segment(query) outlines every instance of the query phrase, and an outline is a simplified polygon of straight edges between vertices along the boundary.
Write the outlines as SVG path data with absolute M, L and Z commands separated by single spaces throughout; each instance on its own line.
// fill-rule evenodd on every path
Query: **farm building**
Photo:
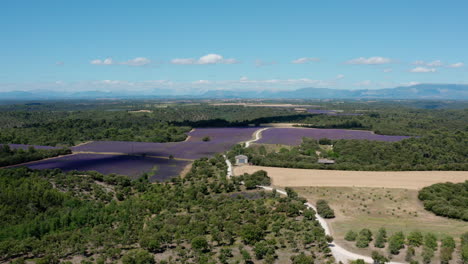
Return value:
M 317 162 L 320 164 L 335 164 L 335 161 L 333 160 L 323 158 L 319 158 Z
M 235 155 L 236 165 L 248 164 L 248 157 L 244 155 L 237 155 L 236 157 Z

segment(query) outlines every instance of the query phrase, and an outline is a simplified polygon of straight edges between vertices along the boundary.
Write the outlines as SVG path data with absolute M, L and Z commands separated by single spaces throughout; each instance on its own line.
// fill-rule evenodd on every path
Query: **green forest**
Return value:
M 418 197 L 423 202 L 425 209 L 431 211 L 437 215 L 468 221 L 468 180 L 463 183 L 439 183 L 424 188 L 419 192 Z
M 396 142 L 387 142 L 363 140 L 318 140 L 304 138 L 302 144 L 295 147 L 275 149 L 268 151 L 265 146 L 259 145 L 248 148 L 237 146 L 232 150 L 230 156 L 241 154 L 247 155 L 250 161 L 255 165 L 294 168 L 317 169 L 358 170 L 381 171 L 385 170 L 396 171 L 419 170 L 468 170 L 468 132 L 462 131 L 445 132 L 435 131 L 429 134 L 419 137 L 415 137 Z M 324 165 L 317 163 L 318 156 L 316 151 L 320 151 L 320 157 L 328 158 L 336 161 L 336 163 Z M 333 148 L 320 146 L 321 141 L 330 144 Z
M 210 263 L 227 263 L 233 261 L 249 263 L 255 260 L 262 260 L 266 263 L 271 263 L 284 256 L 281 263 L 334 263 L 327 244 L 332 238 L 326 237 L 312 210 L 305 208 L 304 199 L 296 196 L 280 197 L 274 192 L 267 193 L 253 189 L 247 190 L 240 182 L 240 178 L 226 179 L 226 163 L 221 155 L 208 159 L 202 159 L 195 161 L 190 172 L 183 178 L 174 178 L 171 182 L 150 184 L 145 177 L 133 181 L 123 176 L 103 175 L 93 172 L 74 172 L 64 173 L 59 170 L 31 170 L 26 168 L 0 169 L 0 260 L 21 263 L 25 260 L 32 260 L 36 263 L 57 263 L 75 256 L 83 256 L 85 263 L 155 263 Z M 264 172 L 254 175 L 244 175 L 241 180 L 255 184 L 269 181 Z
M 71 154 L 71 150 L 66 148 L 60 149 L 37 149 L 31 146 L 26 150 L 20 149 L 12 149 L 7 145 L 0 145 L 0 167 L 6 166 L 23 163 L 31 161 L 34 161 L 57 156 Z
M 110 140 L 156 142 L 172 142 L 185 140 L 187 131 L 194 127 L 226 127 L 256 125 L 267 123 L 295 123 L 301 126 L 321 128 L 338 128 L 371 130 L 378 134 L 423 136 L 437 130 L 447 132 L 459 130 L 466 131 L 468 120 L 467 108 L 463 109 L 463 104 L 436 102 L 413 102 L 399 103 L 382 101 L 373 103 L 353 101 L 346 102 L 294 101 L 293 103 L 309 103 L 313 108 L 337 110 L 359 115 L 330 115 L 303 113 L 297 113 L 293 107 L 247 107 L 239 105 L 214 105 L 200 101 L 187 102 L 143 101 L 122 101 L 105 102 L 93 101 L 72 101 L 67 104 L 58 102 L 29 103 L 10 105 L 0 105 L 0 144 L 13 143 L 58 146 L 70 146 L 91 140 Z M 143 109 L 147 112 L 137 112 Z

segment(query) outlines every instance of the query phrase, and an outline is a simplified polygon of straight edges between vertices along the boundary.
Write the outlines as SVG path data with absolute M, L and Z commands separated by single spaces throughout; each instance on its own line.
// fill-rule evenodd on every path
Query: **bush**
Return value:
M 351 230 L 347 232 L 344 238 L 347 241 L 355 241 L 357 236 L 357 233 Z
M 324 218 L 333 218 L 335 217 L 334 210 L 328 205 L 327 201 L 323 200 L 318 200 L 316 204 L 316 206 L 318 214 Z
M 377 251 L 373 251 L 371 255 L 372 258 L 374 262 L 374 264 L 383 264 L 389 262 L 389 261 L 386 257 L 382 255 L 378 252 Z
M 432 248 L 425 246 L 424 245 L 423 250 L 421 255 L 423 259 L 423 263 L 426 264 L 430 264 L 432 259 L 434 256 L 434 250 Z
M 202 237 L 201 236 L 193 238 L 191 242 L 192 248 L 198 251 L 200 251 L 202 252 L 207 250 L 209 246 L 207 241 L 205 237 Z
M 131 250 L 126 253 L 122 258 L 122 263 L 125 264 L 154 264 L 155 262 L 154 258 L 153 257 L 148 251 L 139 249 L 134 249 L 136 250 Z
M 257 185 L 265 185 L 267 186 L 271 184 L 271 180 L 268 176 L 266 171 L 261 170 L 251 174 L 245 174 L 240 177 L 240 181 L 244 181 L 244 184 L 247 189 L 252 189 L 256 188 Z
M 312 256 L 305 255 L 302 251 L 299 255 L 293 256 L 292 257 L 291 256 L 292 264 L 314 264 L 314 257 Z
M 438 248 L 437 239 L 435 235 L 431 233 L 428 233 L 424 235 L 424 246 L 429 248 L 433 250 L 434 251 Z
M 369 246 L 369 244 L 372 240 L 372 232 L 368 229 L 362 229 L 359 233 L 356 239 L 356 247 L 361 248 L 365 248 Z
M 270 245 L 265 241 L 261 241 L 256 243 L 253 250 L 257 259 L 262 259 L 266 256 L 274 256 L 275 252 L 275 250 L 274 246 Z
M 407 238 L 407 244 L 410 246 L 418 247 L 422 245 L 423 243 L 423 236 L 421 232 L 417 231 L 414 231 L 410 233 Z
M 389 238 L 389 250 L 391 254 L 398 255 L 400 250 L 404 248 L 405 238 L 404 234 L 402 232 L 398 232 L 394 234 Z
M 376 237 L 376 239 L 374 245 L 375 247 L 380 248 L 384 248 L 387 241 L 387 237 L 386 230 L 384 228 L 380 228 Z

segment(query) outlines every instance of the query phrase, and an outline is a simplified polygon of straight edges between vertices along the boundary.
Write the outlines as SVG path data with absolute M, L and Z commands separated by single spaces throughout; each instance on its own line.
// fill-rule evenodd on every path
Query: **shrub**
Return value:
M 355 241 L 357 236 L 357 233 L 351 230 L 347 232 L 344 238 L 347 241 Z
M 372 232 L 368 229 L 362 229 L 359 233 L 356 239 L 356 246 L 359 248 L 365 248 L 369 246 L 369 244 L 372 240 Z
M 245 187 L 248 189 L 252 189 L 256 188 L 257 185 L 269 185 L 271 184 L 271 180 L 268 176 L 266 171 L 261 170 L 251 174 L 245 174 L 240 177 L 240 180 L 244 181 Z
M 313 256 L 311 256 L 305 255 L 302 251 L 299 255 L 293 256 L 291 257 L 292 263 L 293 264 L 314 264 L 314 260 Z
M 423 250 L 421 255 L 423 259 L 423 263 L 426 264 L 430 264 L 432 259 L 434 256 L 434 250 L 432 248 L 425 246 L 424 245 Z
M 423 243 L 423 236 L 421 232 L 417 231 L 414 231 L 410 233 L 407 238 L 407 244 L 410 246 L 418 247 L 422 245 Z
M 122 258 L 122 263 L 125 264 L 154 264 L 155 262 L 154 258 L 153 257 L 148 251 L 139 249 L 135 249 L 127 252 Z
M 374 246 L 378 248 L 384 248 L 387 241 L 387 237 L 386 230 L 384 228 L 380 228 L 377 234 L 375 241 Z
M 371 255 L 372 258 L 374 262 L 374 264 L 383 264 L 389 262 L 389 261 L 386 257 L 382 255 L 378 252 L 377 251 L 373 251 Z
M 327 201 L 323 200 L 318 200 L 316 204 L 316 206 L 318 214 L 324 218 L 333 218 L 335 217 L 334 210 L 328 205 Z
M 256 243 L 253 250 L 257 259 L 262 259 L 266 256 L 269 255 L 273 256 L 275 253 L 275 251 L 274 246 L 270 245 L 265 241 L 261 241 Z
M 209 245 L 205 237 L 202 237 L 201 236 L 193 238 L 191 242 L 192 248 L 198 251 L 200 251 L 202 252 L 207 250 Z
M 394 234 L 389 238 L 389 250 L 391 254 L 398 255 L 400 250 L 404 248 L 405 237 L 403 233 L 402 232 L 398 232 Z
M 425 246 L 433 250 L 434 251 L 438 248 L 437 239 L 435 235 L 431 233 L 428 233 L 424 235 L 424 246 Z

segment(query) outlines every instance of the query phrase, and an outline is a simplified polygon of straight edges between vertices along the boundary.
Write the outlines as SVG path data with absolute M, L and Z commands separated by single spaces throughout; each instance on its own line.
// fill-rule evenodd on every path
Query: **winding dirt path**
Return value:
M 266 130 L 270 128 L 268 126 L 267 128 L 263 128 L 256 131 L 255 132 L 253 135 L 253 139 L 250 140 L 245 142 L 245 146 L 246 148 L 250 146 L 251 143 L 255 143 L 254 142 L 259 140 L 260 138 L 261 140 L 261 133 Z
M 330 243 L 329 246 L 331 250 L 332 254 L 337 262 L 340 261 L 343 263 L 348 263 L 353 260 L 362 259 L 367 263 L 373 263 L 373 261 L 370 257 L 354 253 L 347 250 L 335 243 Z M 326 235 L 332 235 L 331 230 L 325 219 L 316 213 L 315 215 L 318 221 L 324 230 Z M 231 178 L 233 175 L 233 168 L 232 164 L 227 157 L 223 155 L 224 158 L 228 167 L 227 170 L 227 178 Z M 274 188 L 269 186 L 256 186 L 268 191 L 273 191 Z M 309 208 L 310 208 L 317 212 L 316 208 L 310 203 L 308 202 L 304 204 Z M 281 189 L 276 189 L 277 193 L 283 195 L 287 195 L 286 191 Z M 389 264 L 405 264 L 398 262 L 389 262 Z

